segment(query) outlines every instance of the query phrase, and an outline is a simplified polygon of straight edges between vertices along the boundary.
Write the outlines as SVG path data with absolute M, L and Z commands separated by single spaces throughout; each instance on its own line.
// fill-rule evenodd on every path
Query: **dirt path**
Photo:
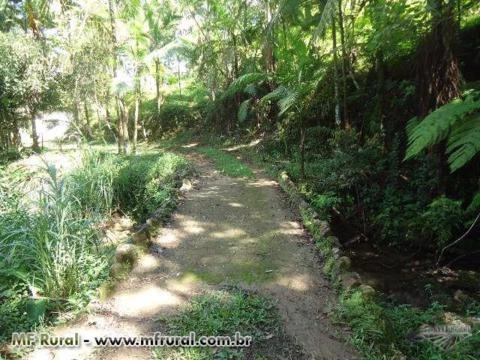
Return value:
M 105 336 L 128 336 L 143 335 L 162 330 L 157 318 L 172 315 L 194 295 L 222 284 L 235 284 L 264 293 L 277 299 L 280 312 L 285 324 L 287 333 L 301 345 L 308 357 L 319 359 L 354 359 L 353 351 L 342 341 L 341 329 L 332 326 L 326 315 L 334 299 L 328 283 L 322 276 L 318 259 L 295 215 L 290 211 L 276 183 L 266 178 L 262 173 L 257 171 L 254 179 L 231 178 L 218 174 L 209 163 L 195 156 L 200 176 L 199 188 L 189 191 L 170 222 L 155 239 L 152 252 L 142 257 L 128 278 L 120 283 L 109 300 L 92 304 L 90 314 L 74 323 L 56 329 L 55 334 L 70 334 L 78 331 L 82 337 Z M 151 359 L 151 351 L 144 348 L 113 348 L 98 350 L 86 345 L 78 349 L 59 350 L 39 349 L 31 354 L 31 359 L 79 359 L 83 358 L 106 359 Z

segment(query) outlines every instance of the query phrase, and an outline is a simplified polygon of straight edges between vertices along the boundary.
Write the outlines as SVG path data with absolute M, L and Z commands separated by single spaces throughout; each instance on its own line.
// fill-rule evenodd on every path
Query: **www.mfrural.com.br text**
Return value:
M 46 333 L 24 332 L 17 332 L 12 334 L 11 345 L 16 346 L 62 347 L 79 347 L 83 346 L 106 347 L 206 347 L 250 347 L 252 339 L 251 336 L 244 336 L 237 332 L 232 336 L 197 336 L 196 332 L 191 332 L 187 335 L 182 336 L 164 335 L 160 332 L 156 332 L 148 336 L 119 336 L 85 337 L 76 332 L 70 336 L 56 336 Z

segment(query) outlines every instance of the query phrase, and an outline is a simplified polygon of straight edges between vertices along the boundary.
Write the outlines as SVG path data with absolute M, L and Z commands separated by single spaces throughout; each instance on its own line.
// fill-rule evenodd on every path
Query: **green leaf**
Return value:
M 272 91 L 268 93 L 260 99 L 260 103 L 263 104 L 273 100 L 279 100 L 287 96 L 289 93 L 288 89 L 285 86 L 281 85 Z
M 468 97 L 464 100 L 460 99 L 456 99 L 434 111 L 416 126 L 411 131 L 409 135 L 409 144 L 406 155 L 405 160 L 413 157 L 417 155 L 423 150 L 428 147 L 438 143 L 447 138 L 452 128 L 458 121 L 474 111 L 480 109 L 480 101 L 476 100 L 472 97 Z
M 452 133 L 449 138 L 447 147 L 448 161 L 452 172 L 457 170 L 463 166 L 473 158 L 477 154 L 480 152 L 480 113 L 475 113 L 475 114 L 467 118 L 466 121 L 459 126 L 452 129 Z
M 298 103 L 299 97 L 299 92 L 297 91 L 290 91 L 289 94 L 280 100 L 279 100 L 278 104 L 280 108 L 280 110 L 279 115 L 283 115 L 286 112 L 294 105 Z

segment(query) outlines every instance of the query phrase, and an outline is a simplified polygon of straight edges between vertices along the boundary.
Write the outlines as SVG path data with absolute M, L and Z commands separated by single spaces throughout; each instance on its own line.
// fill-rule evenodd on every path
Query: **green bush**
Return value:
M 152 138 L 158 138 L 171 131 L 180 128 L 191 128 L 200 124 L 208 115 L 211 110 L 212 104 L 208 99 L 208 95 L 205 88 L 198 86 L 193 86 L 183 89 L 182 93 L 176 91 L 166 95 L 158 114 L 156 99 L 152 99 L 143 103 L 142 108 L 142 118 L 146 119 L 145 124 L 149 134 Z
M 118 175 L 121 169 L 128 165 L 128 161 L 124 158 L 117 157 L 107 153 L 86 151 L 83 156 L 81 165 L 70 173 L 65 180 L 68 185 L 72 188 L 73 195 L 78 201 L 83 212 L 87 214 L 105 214 L 112 211 L 114 190 L 113 187 L 114 181 Z
M 317 212 L 322 219 L 329 219 L 331 210 L 334 206 L 338 205 L 341 201 L 336 194 L 332 192 L 321 194 L 315 194 L 310 197 L 310 202 Z
M 422 215 L 423 225 L 423 233 L 431 239 L 433 239 L 438 247 L 442 247 L 452 240 L 454 235 L 462 228 L 463 211 L 461 207 L 461 201 L 456 201 L 443 196 L 436 199 L 429 204 L 426 210 Z
M 101 218 L 84 212 L 75 193 L 74 181 L 58 179 L 55 167 L 48 167 L 43 180 L 43 185 L 39 192 L 39 197 L 30 210 L 21 205 L 12 198 L 8 208 L 4 207 L 0 212 L 0 273 L 3 281 L 0 287 L 0 320 L 10 319 L 9 325 L 2 329 L 1 337 L 9 336 L 9 332 L 13 326 L 17 329 L 28 329 L 47 318 L 53 308 L 75 308 L 85 303 L 95 289 L 108 275 L 108 252 L 99 245 L 99 234 L 93 225 Z M 39 296 L 45 298 L 45 301 L 33 300 Z

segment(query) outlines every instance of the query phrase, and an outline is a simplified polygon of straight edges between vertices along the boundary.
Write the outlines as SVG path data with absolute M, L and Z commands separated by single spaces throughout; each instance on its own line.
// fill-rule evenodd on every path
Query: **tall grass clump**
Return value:
M 101 215 L 109 213 L 113 210 L 114 203 L 113 199 L 114 195 L 114 183 L 121 170 L 129 165 L 129 161 L 123 157 L 119 157 L 106 153 L 89 151 L 85 151 L 80 167 L 71 172 L 67 178 L 74 196 L 77 200 L 82 212 L 91 216 Z
M 64 176 L 59 176 L 55 167 L 48 164 L 42 174 L 37 196 L 32 197 L 32 204 L 25 206 L 25 195 L 17 185 L 19 176 L 12 180 L 7 171 L 0 173 L 0 279 L 0 342 L 8 339 L 12 331 L 28 330 L 40 323 L 54 310 L 78 308 L 86 303 L 97 288 L 108 276 L 108 266 L 112 252 L 101 240 L 102 236 L 97 225 L 116 210 L 133 215 L 140 222 L 146 215 L 160 207 L 173 209 L 177 189 L 191 169 L 184 158 L 173 154 L 148 155 L 128 157 L 119 157 L 111 154 L 85 151 L 79 167 Z
M 102 217 L 85 213 L 75 194 L 75 184 L 67 177 L 60 179 L 54 166 L 48 166 L 43 174 L 37 202 L 27 209 L 20 201 L 22 196 L 19 192 L 13 195 L 3 189 L 1 197 L 6 200 L 0 211 L 0 274 L 2 278 L 0 285 L 0 339 L 9 336 L 9 332 L 29 328 L 45 317 L 50 310 L 61 308 L 68 309 L 85 302 L 93 290 L 108 274 L 108 254 L 99 242 L 100 236 L 93 225 Z
M 114 193 L 114 205 L 131 215 L 138 221 L 144 221 L 146 217 L 157 209 L 162 208 L 167 212 L 174 208 L 177 188 L 182 184 L 182 179 L 189 175 L 192 170 L 185 158 L 172 153 L 164 153 L 159 155 L 146 155 L 128 158 L 128 165 L 121 168 L 113 183 Z

